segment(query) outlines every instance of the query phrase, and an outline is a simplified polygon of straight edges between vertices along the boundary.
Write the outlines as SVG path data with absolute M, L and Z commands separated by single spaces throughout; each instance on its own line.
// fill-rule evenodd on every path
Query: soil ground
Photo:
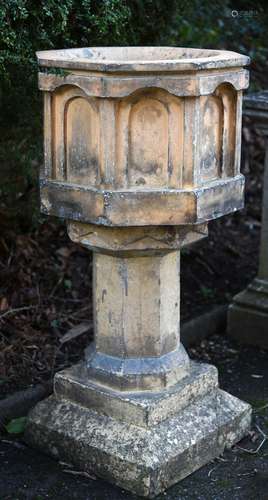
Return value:
M 268 500 L 268 441 L 264 442 L 257 453 L 254 453 L 264 440 L 264 435 L 268 434 L 268 352 L 256 348 L 242 347 L 220 334 L 204 341 L 200 346 L 190 349 L 190 355 L 197 359 L 215 364 L 219 370 L 221 387 L 235 395 L 253 404 L 254 416 L 252 431 L 249 436 L 218 459 L 210 463 L 158 497 L 161 500 L 229 500 L 230 496 L 234 500 Z M 29 448 L 20 440 L 4 436 L 0 440 L 0 500 L 60 500 L 134 500 L 138 498 L 101 480 L 81 476 L 71 464 L 61 464 Z

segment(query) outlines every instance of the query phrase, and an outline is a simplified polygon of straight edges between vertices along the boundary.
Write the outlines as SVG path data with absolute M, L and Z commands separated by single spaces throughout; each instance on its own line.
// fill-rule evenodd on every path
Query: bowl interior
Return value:
M 195 59 L 213 57 L 217 56 L 220 52 L 215 50 L 173 47 L 95 47 L 91 48 L 68 49 L 53 51 L 56 57 L 72 60 L 80 59 L 98 63 L 99 62 L 131 62 L 135 61 L 140 63 L 142 62 L 163 61 L 178 61 L 184 59 Z

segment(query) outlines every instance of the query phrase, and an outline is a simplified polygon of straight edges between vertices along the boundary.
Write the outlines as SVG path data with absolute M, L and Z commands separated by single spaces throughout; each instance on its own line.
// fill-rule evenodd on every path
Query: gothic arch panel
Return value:
M 143 98 L 131 108 L 129 120 L 129 151 L 128 174 L 128 180 L 129 186 L 146 185 L 160 187 L 168 184 L 168 114 L 164 104 L 155 99 L 151 98 Z
M 51 176 L 55 180 L 87 185 L 93 185 L 98 182 L 99 174 L 99 150 L 100 136 L 99 113 L 98 104 L 96 99 L 85 96 L 84 92 L 75 86 L 66 85 L 59 88 L 52 96 L 51 108 L 52 164 L 52 169 Z
M 222 149 L 223 127 L 223 107 L 221 98 L 215 95 L 208 96 L 204 96 L 200 97 L 200 115 L 201 119 L 200 130 L 200 174 L 201 182 L 206 183 L 204 182 L 212 181 L 220 177 L 222 165 Z
M 86 99 L 79 96 L 71 99 L 66 103 L 64 120 L 65 126 L 65 146 L 66 178 L 67 182 L 89 185 L 96 185 L 99 174 L 99 133 L 98 114 Z
M 166 91 L 155 89 L 144 89 L 119 102 L 117 116 L 117 186 L 122 187 L 133 187 L 141 189 L 163 187 L 170 187 L 177 188 L 181 187 L 181 183 L 183 164 L 184 117 L 183 112 L 183 100 L 173 96 Z

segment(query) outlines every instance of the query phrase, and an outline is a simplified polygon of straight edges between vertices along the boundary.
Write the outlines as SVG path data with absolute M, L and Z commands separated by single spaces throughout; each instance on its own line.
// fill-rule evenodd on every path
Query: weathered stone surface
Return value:
M 199 188 L 174 190 L 162 189 L 132 191 L 103 191 L 94 188 L 54 181 L 41 181 L 41 204 L 42 212 L 48 215 L 52 215 L 67 219 L 107 226 L 147 226 L 200 224 L 243 208 L 244 204 L 244 178 L 241 174 L 233 178 L 221 180 Z
M 159 253 L 165 250 L 178 250 L 199 240 L 208 236 L 208 231 L 207 224 L 203 224 L 190 226 L 163 226 L 159 227 L 151 226 L 145 226 L 132 227 L 130 231 L 126 228 L 100 226 L 72 221 L 67 221 L 67 228 L 69 236 L 71 240 L 82 245 L 86 248 L 96 252 L 119 256 L 138 255 L 151 255 Z
M 121 352 L 118 356 L 107 354 L 101 351 L 107 349 L 111 346 L 111 342 L 107 342 L 107 347 L 96 349 L 96 344 L 89 347 L 86 351 L 86 357 L 88 369 L 88 374 L 92 380 L 99 383 L 121 391 L 158 391 L 169 387 L 187 375 L 189 370 L 189 358 L 182 344 L 178 343 L 177 348 L 167 353 L 156 356 L 143 355 L 132 357 L 126 356 Z M 140 337 L 145 336 L 140 349 L 147 343 L 152 346 L 160 340 L 157 337 L 157 331 L 152 335 L 144 333 L 144 330 L 139 330 Z M 104 343 L 105 335 L 99 335 L 99 339 Z M 136 348 L 138 351 L 138 341 L 136 338 Z M 119 324 L 118 332 L 123 327 Z M 163 331 L 158 330 L 163 336 Z M 108 327 L 104 330 L 108 333 Z M 129 334 L 131 329 L 126 332 Z M 131 342 L 128 342 L 130 348 Z
M 65 76 L 42 73 L 39 79 L 40 88 L 44 93 L 45 137 L 45 159 L 41 185 L 41 202 L 44 213 L 78 221 L 109 226 L 146 226 L 199 224 L 242 208 L 244 184 L 243 178 L 239 173 L 240 155 L 242 90 L 248 86 L 248 73 L 242 68 L 250 61 L 247 57 L 231 52 L 180 48 L 119 47 L 113 48 L 76 49 L 38 52 L 39 65 L 69 70 Z
M 95 338 L 80 365 L 55 376 L 54 396 L 38 405 L 29 418 L 27 437 L 31 443 L 86 470 L 90 470 L 140 495 L 153 496 L 192 472 L 242 437 L 250 425 L 250 406 L 218 390 L 216 368 L 192 364 L 180 340 L 180 248 L 206 236 L 208 221 L 243 207 L 244 178 L 240 173 L 240 150 L 242 91 L 248 84 L 248 74 L 243 68 L 249 61 L 247 57 L 232 52 L 177 48 L 119 47 L 113 48 L 74 49 L 38 53 L 39 65 L 67 70 L 60 76 L 47 72 L 39 76 L 39 84 L 44 93 L 45 160 L 40 182 L 42 211 L 67 219 L 70 238 L 93 251 L 93 309 Z
M 176 75 L 158 74 L 152 73 L 146 76 L 141 76 L 131 73 L 126 76 L 108 76 L 103 71 L 98 74 L 81 72 L 75 70 L 68 72 L 63 76 L 41 72 L 38 76 L 39 86 L 40 90 L 47 91 L 52 91 L 66 84 L 74 85 L 83 91 L 89 97 L 106 97 L 120 98 L 125 97 L 138 90 L 141 86 L 145 89 L 158 88 L 164 89 L 176 96 L 181 97 L 207 95 L 214 91 L 219 86 L 227 81 L 238 91 L 247 88 L 249 79 L 247 70 L 233 71 L 229 69 L 222 72 L 211 72 L 209 79 L 206 72 L 197 74 L 192 71 L 187 74 L 184 72 L 180 75 L 178 71 Z
M 228 312 L 228 332 L 235 339 L 246 343 L 268 348 L 268 92 L 264 91 L 253 94 L 249 94 L 244 100 L 244 114 L 252 118 L 255 125 L 265 140 L 265 148 L 266 146 L 264 173 L 263 192 L 262 220 L 258 275 L 254 281 L 249 285 L 247 289 L 235 296 Z
M 179 340 L 180 328 L 180 251 L 164 251 L 157 255 L 118 257 L 94 252 L 93 292 L 95 342 L 86 355 L 89 376 L 94 380 L 99 380 L 101 384 L 107 385 L 122 391 L 159 390 L 174 384 L 188 373 L 189 365 L 189 358 Z
M 152 497 L 156 495 L 222 453 L 225 447 L 229 447 L 242 438 L 249 429 L 251 411 L 249 405 L 222 391 L 214 391 L 211 395 L 198 399 L 176 415 L 150 428 L 139 427 L 95 412 L 64 400 L 56 400 L 54 396 L 39 404 L 31 413 L 26 433 L 27 439 L 35 446 L 46 450 L 52 455 L 72 463 L 83 470 L 94 473 L 112 482 L 141 496 Z
M 230 51 L 173 47 L 89 47 L 85 48 L 42 51 L 37 52 L 38 66 L 51 67 L 56 67 L 68 69 L 83 70 L 83 72 L 92 71 L 113 73 L 117 71 L 122 72 L 150 72 L 154 71 L 159 72 L 179 71 L 184 72 L 188 70 L 193 71 L 238 67 L 248 65 L 250 61 L 249 57 L 241 54 Z
M 196 399 L 213 392 L 218 386 L 218 376 L 216 368 L 210 365 L 202 364 L 191 362 L 188 374 L 176 384 L 163 391 L 157 392 L 153 391 L 134 393 L 129 392 L 115 391 L 110 388 L 96 384 L 91 379 L 84 363 L 63 371 L 56 374 L 54 382 L 54 391 L 57 398 L 62 399 L 66 399 L 80 405 L 117 419 L 127 421 L 135 425 L 147 427 L 158 423 L 172 416 L 180 411 L 190 404 Z

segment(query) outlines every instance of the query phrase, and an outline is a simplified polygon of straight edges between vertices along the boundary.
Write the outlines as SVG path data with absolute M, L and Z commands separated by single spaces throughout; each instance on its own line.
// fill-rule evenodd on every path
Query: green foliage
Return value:
M 18 226 L 24 230 L 36 221 L 38 212 L 36 209 L 38 192 L 37 187 L 38 169 L 42 156 L 42 108 L 41 97 L 37 87 L 37 66 L 35 53 L 37 50 L 91 45 L 127 44 L 125 26 L 129 19 L 129 8 L 123 0 L 42 0 L 38 2 L 34 0 L 4 0 L 0 5 L 0 112 L 0 160 L 1 164 L 0 177 L 0 202 L 8 214 L 7 226 Z
M 38 2 L 31 0 L 6 0 L 0 8 L 1 40 L 1 73 L 7 76 L 10 65 L 19 65 L 27 70 L 31 65 L 35 66 L 35 51 L 37 50 L 78 45 L 82 46 L 89 43 L 119 43 L 124 35 L 124 27 L 128 18 L 129 8 L 120 0 L 108 0 L 104 1 L 84 0 L 42 0 Z
M 27 417 L 18 417 L 20 418 L 13 419 L 5 426 L 6 430 L 9 434 L 20 434 L 24 432 L 27 420 Z
M 124 34 L 124 29 L 129 16 L 129 10 L 124 1 L 118 0 L 42 0 L 38 3 L 34 0 L 5 0 L 0 7 L 0 77 L 3 85 L 2 96 L 9 93 L 13 96 L 19 96 L 19 99 L 15 97 L 15 102 L 3 102 L 5 114 L 3 119 L 13 118 L 14 110 L 29 108 L 33 105 L 29 101 L 36 97 L 36 80 L 37 66 L 35 54 L 37 50 L 101 44 L 108 44 L 127 43 Z
M 215 291 L 213 289 L 203 286 L 200 287 L 201 293 L 205 299 L 209 299 L 214 297 L 215 295 Z
M 267 56 L 267 43 L 266 39 L 267 27 L 267 9 L 262 1 L 248 1 L 246 5 L 242 0 L 235 2 L 228 0 L 209 2 L 200 2 L 196 0 L 190 2 L 186 2 L 184 8 L 176 11 L 176 18 L 168 35 L 168 42 L 172 44 L 192 47 L 215 48 L 233 50 L 239 52 L 245 53 L 253 58 L 262 58 L 263 62 Z
M 80 46 L 107 45 L 155 45 L 166 44 L 186 46 L 230 48 L 266 58 L 267 52 L 264 48 L 267 25 L 264 10 L 260 2 L 247 2 L 247 10 L 236 1 L 237 17 L 232 17 L 233 3 L 228 0 L 209 2 L 200 2 L 196 0 L 44 0 L 37 2 L 33 0 L 4 0 L 0 6 L 0 71 L 2 106 L 2 120 L 14 119 L 15 110 L 32 108 L 32 100 L 37 98 L 36 81 L 37 66 L 35 54 L 37 50 Z M 12 106 L 10 100 L 2 97 L 8 93 L 12 98 Z

